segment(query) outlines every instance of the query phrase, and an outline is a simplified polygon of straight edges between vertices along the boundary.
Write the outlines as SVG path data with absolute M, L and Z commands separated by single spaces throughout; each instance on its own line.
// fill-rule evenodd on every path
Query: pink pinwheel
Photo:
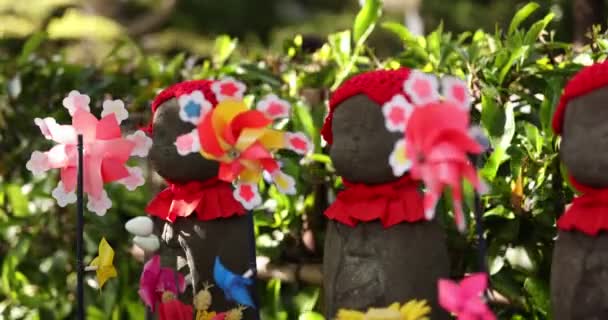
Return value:
M 103 188 L 105 183 L 116 182 L 123 184 L 131 191 L 144 183 L 141 169 L 127 167 L 126 163 L 131 155 L 146 156 L 150 146 L 149 138 L 141 136 L 139 132 L 127 137 L 122 137 L 119 125 L 128 115 L 121 100 L 107 101 L 103 104 L 103 117 L 99 120 L 89 112 L 89 97 L 73 91 L 64 100 L 63 104 L 72 116 L 72 125 L 59 125 L 53 118 L 35 119 L 36 124 L 47 139 L 53 141 L 58 144 L 46 152 L 34 151 L 26 166 L 29 170 L 38 175 L 51 169 L 61 169 L 61 180 L 57 188 L 53 191 L 53 195 L 57 200 L 59 205 L 64 206 L 77 200 L 74 193 L 76 187 L 77 171 L 77 135 L 82 133 L 84 145 L 84 192 L 89 196 L 87 208 L 99 215 L 103 215 L 111 206 L 111 202 Z
M 486 289 L 488 280 L 486 273 L 477 273 L 466 277 L 459 284 L 450 280 L 442 279 L 438 280 L 439 302 L 442 307 L 456 316 L 458 320 L 494 320 L 497 318 L 483 300 L 483 293 Z
M 163 294 L 167 292 L 177 295 L 185 290 L 185 281 L 184 276 L 169 268 L 162 268 L 160 264 L 160 255 L 155 255 L 145 264 L 140 279 L 140 286 L 138 293 L 143 302 L 154 311 L 157 303 L 161 302 Z
M 469 154 L 480 154 L 484 148 L 475 140 L 476 128 L 470 128 L 470 99 L 465 83 L 453 77 L 444 77 L 441 82 L 443 99 L 439 96 L 437 80 L 432 76 L 414 70 L 404 84 L 404 92 L 414 104 L 409 103 L 400 93 L 387 103 L 383 109 L 387 130 L 404 133 L 404 138 L 397 142 L 389 161 L 395 175 L 400 175 L 409 170 L 412 177 L 423 181 L 426 187 L 424 202 L 425 216 L 429 220 L 434 217 L 436 205 L 444 189 L 450 186 L 452 193 L 455 220 L 459 230 L 463 231 L 466 227 L 462 205 L 462 180 L 468 180 L 478 192 L 484 192 L 485 187 L 480 180 L 474 167 L 468 158 Z

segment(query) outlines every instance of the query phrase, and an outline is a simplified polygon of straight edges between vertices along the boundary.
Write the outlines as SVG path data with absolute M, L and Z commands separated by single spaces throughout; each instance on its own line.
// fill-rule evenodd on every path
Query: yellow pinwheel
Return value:
M 411 300 L 402 306 L 398 303 L 394 303 L 385 308 L 371 308 L 365 313 L 356 310 L 340 309 L 336 318 L 338 320 L 430 320 L 426 316 L 432 311 L 425 300 Z
M 100 242 L 98 250 L 98 256 L 92 260 L 87 270 L 92 270 L 96 271 L 96 277 L 100 288 L 100 290 L 109 278 L 117 277 L 117 271 L 113 265 L 114 251 L 104 237 Z

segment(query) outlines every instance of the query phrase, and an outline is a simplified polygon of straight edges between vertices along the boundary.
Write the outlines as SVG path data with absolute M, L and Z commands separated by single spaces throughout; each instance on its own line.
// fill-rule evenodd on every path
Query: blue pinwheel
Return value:
M 216 283 L 223 291 L 227 299 L 234 301 L 242 305 L 255 308 L 255 306 L 251 297 L 248 287 L 253 284 L 253 280 L 245 275 L 243 276 L 234 273 L 229 270 L 223 265 L 218 257 L 216 257 L 214 268 L 214 278 Z

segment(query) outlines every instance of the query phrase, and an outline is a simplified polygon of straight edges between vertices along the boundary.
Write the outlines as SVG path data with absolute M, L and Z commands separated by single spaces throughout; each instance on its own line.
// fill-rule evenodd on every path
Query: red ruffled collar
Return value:
M 221 218 L 226 218 L 236 215 L 242 215 L 246 212 L 242 205 L 234 199 L 232 186 L 228 183 L 215 178 L 201 182 L 199 181 L 194 181 L 184 184 L 169 183 L 169 186 L 158 194 L 148 205 L 145 210 L 149 214 L 171 222 L 175 221 L 177 217 L 187 217 L 196 212 L 198 220 L 205 221 Z
M 418 189 L 421 184 L 417 181 L 413 180 L 408 174 L 396 181 L 383 184 L 372 185 L 344 182 L 346 189 L 339 193 L 336 200 L 325 212 L 326 217 L 352 227 L 356 226 L 358 222 L 367 222 L 379 219 L 385 228 L 404 222 L 412 223 L 425 220 L 423 209 L 423 195 Z
M 598 189 L 589 187 L 577 182 L 574 178 L 570 177 L 570 181 L 576 189 L 583 193 L 579 196 L 575 197 L 566 211 L 557 221 L 557 227 L 561 230 L 569 231 L 574 230 L 584 233 L 591 236 L 595 236 L 601 231 L 608 231 L 608 189 Z

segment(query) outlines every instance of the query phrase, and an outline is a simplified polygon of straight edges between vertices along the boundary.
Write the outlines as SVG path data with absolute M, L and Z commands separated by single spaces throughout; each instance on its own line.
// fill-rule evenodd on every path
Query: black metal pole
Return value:
M 76 249 L 77 261 L 76 265 L 77 271 L 77 319 L 81 320 L 85 320 L 84 295 L 84 275 L 83 252 L 84 203 L 83 184 L 83 168 L 84 164 L 83 157 L 83 136 L 79 134 L 78 137 L 78 165 L 77 188 L 77 212 Z
M 249 267 L 253 272 L 252 277 L 253 283 L 251 291 L 252 291 L 252 295 L 253 301 L 256 307 L 255 312 L 255 318 L 260 320 L 259 313 L 259 300 L 257 294 L 256 286 L 257 278 L 257 261 L 255 231 L 255 226 L 254 221 L 253 210 L 247 214 L 249 221 L 249 235 L 251 247 L 250 252 L 250 258 Z

